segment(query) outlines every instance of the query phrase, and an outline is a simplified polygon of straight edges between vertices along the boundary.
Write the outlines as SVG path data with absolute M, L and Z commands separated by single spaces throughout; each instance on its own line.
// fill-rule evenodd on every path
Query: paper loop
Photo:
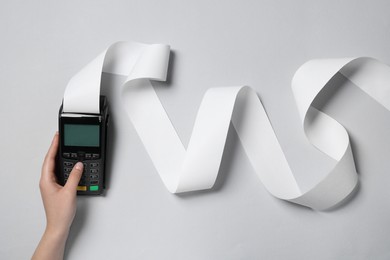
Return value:
M 100 93 L 100 84 L 102 72 L 128 76 L 123 83 L 123 105 L 163 182 L 170 192 L 175 193 L 207 189 L 214 185 L 222 158 L 230 122 L 232 122 L 247 155 L 260 180 L 271 194 L 278 198 L 320 210 L 329 208 L 341 201 L 353 190 L 358 181 L 347 131 L 342 125 L 332 118 L 311 106 L 322 89 L 332 84 L 332 78 L 340 72 L 372 97 L 389 109 L 390 105 L 390 91 L 386 86 L 390 81 L 390 70 L 388 66 L 369 58 L 317 60 L 306 62 L 296 73 L 292 82 L 293 91 L 302 121 L 303 128 L 310 142 L 319 149 L 336 161 L 335 167 L 319 182 L 305 193 L 300 190 L 279 143 L 263 106 L 256 93 L 252 88 L 244 86 L 212 88 L 206 92 L 199 109 L 190 141 L 186 150 L 183 145 L 149 80 L 165 81 L 167 72 L 170 48 L 166 45 L 158 44 L 149 45 L 131 42 L 119 42 L 112 45 L 71 79 L 66 89 L 64 97 L 64 111 L 94 113 L 99 111 L 98 97 Z

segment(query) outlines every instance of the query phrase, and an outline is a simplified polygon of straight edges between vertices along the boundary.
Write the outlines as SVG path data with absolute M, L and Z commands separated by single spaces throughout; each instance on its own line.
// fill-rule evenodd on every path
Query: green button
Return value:
M 90 191 L 98 191 L 99 190 L 99 186 L 97 185 L 93 186 L 90 186 Z

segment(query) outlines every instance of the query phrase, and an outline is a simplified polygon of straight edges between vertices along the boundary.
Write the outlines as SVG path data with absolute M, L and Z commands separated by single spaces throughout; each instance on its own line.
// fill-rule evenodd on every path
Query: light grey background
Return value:
M 196 113 L 205 91 L 212 86 L 248 85 L 256 89 L 264 104 L 286 155 L 302 187 L 309 188 L 332 167 L 332 162 L 308 144 L 301 129 L 290 86 L 291 78 L 298 67 L 309 59 L 360 56 L 371 56 L 390 64 L 390 21 L 388 1 L 205 1 L 103 1 L 99 0 L 79 1 L 7 1 L 0 2 L 0 123 L 0 184 L 0 259 L 28 259 L 33 252 L 45 227 L 45 218 L 38 187 L 41 163 L 57 126 L 57 113 L 67 81 L 82 67 L 110 44 L 119 40 L 134 40 L 149 43 L 168 43 L 173 49 L 168 83 L 154 83 L 159 96 L 184 143 L 188 143 Z M 349 130 L 360 181 L 360 187 L 347 202 L 328 212 L 318 212 L 278 200 L 268 194 L 253 171 L 233 130 L 230 135 L 217 184 L 213 190 L 173 196 L 166 190 L 135 132 L 122 110 L 114 78 L 104 77 L 104 92 L 110 96 L 113 119 L 110 148 L 109 182 L 106 197 L 79 197 L 78 210 L 67 246 L 67 259 L 390 259 L 390 173 L 390 140 L 389 136 L 390 113 L 340 76 L 341 88 L 328 94 L 327 101 L 316 104 L 342 123 Z

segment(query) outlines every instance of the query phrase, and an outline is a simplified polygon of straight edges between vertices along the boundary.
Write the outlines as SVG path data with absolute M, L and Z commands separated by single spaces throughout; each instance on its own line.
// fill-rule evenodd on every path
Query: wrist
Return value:
M 69 229 L 65 228 L 55 227 L 48 225 L 47 224 L 45 231 L 45 235 L 49 236 L 52 240 L 53 239 L 59 240 L 66 239 L 69 233 Z

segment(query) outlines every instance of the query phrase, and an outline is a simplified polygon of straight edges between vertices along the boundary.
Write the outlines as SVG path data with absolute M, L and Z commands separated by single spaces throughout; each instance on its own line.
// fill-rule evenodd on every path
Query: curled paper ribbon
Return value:
M 334 168 L 318 183 L 306 192 L 300 190 L 271 125 L 263 106 L 256 93 L 252 88 L 244 86 L 212 88 L 205 93 L 197 115 L 190 141 L 186 150 L 183 145 L 149 80 L 165 81 L 167 72 L 170 49 L 167 45 L 156 44 L 150 45 L 132 42 L 119 42 L 112 45 L 71 79 L 64 94 L 64 112 L 98 113 L 101 76 L 102 72 L 128 76 L 123 83 L 123 105 L 163 182 L 170 192 L 177 193 L 211 188 L 215 182 L 223 154 L 230 122 L 232 122 L 247 155 L 253 167 L 267 190 L 275 197 L 320 210 L 329 208 L 341 201 L 353 190 L 358 181 L 347 131 L 335 120 L 311 106 L 321 90 L 332 83 L 335 73 L 341 73 L 388 109 L 390 108 L 390 91 L 386 86 L 390 81 L 390 68 L 371 58 L 316 60 L 307 62 L 296 73 L 292 82 L 293 91 L 307 137 L 313 145 L 336 161 Z

